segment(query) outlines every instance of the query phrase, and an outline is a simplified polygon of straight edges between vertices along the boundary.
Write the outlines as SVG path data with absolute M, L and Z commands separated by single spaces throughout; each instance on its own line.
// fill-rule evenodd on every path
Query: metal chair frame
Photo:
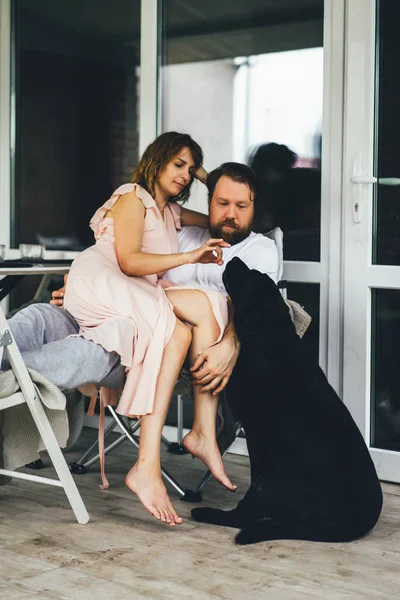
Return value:
M 106 447 L 104 451 L 106 455 L 124 442 L 129 440 L 137 449 L 139 446 L 139 437 L 135 435 L 136 431 L 140 428 L 140 419 L 130 419 L 119 415 L 112 406 L 107 406 L 109 412 L 113 419 L 106 428 L 104 434 L 105 441 L 113 431 L 116 424 L 121 431 L 121 435 Z M 200 502 L 202 499 L 202 493 L 205 487 L 212 476 L 211 472 L 208 470 L 195 490 L 185 488 L 163 467 L 161 467 L 162 476 L 179 494 L 182 501 L 189 502 Z M 164 436 L 160 439 L 169 452 L 182 455 L 187 453 L 182 444 L 183 438 L 183 394 L 177 394 L 177 442 L 169 442 Z M 98 451 L 98 442 L 96 440 L 78 461 L 70 463 L 69 467 L 72 473 L 77 474 L 85 474 L 91 466 L 100 460 L 100 455 Z M 236 438 L 241 429 L 241 425 L 237 424 L 236 433 Z M 229 447 L 225 450 L 224 455 L 229 449 Z

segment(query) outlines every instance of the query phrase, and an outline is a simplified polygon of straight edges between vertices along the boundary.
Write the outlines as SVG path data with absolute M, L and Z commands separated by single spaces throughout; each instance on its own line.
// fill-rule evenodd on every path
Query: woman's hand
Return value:
M 207 172 L 204 168 L 203 166 L 200 166 L 194 174 L 194 178 L 198 179 L 199 181 L 205 185 L 207 184 L 208 173 Z
M 198 263 L 207 264 L 211 263 L 221 265 L 223 264 L 222 255 L 222 248 L 228 248 L 231 246 L 222 239 L 211 238 L 203 245 L 195 250 L 186 253 L 187 259 L 187 263 L 192 264 Z

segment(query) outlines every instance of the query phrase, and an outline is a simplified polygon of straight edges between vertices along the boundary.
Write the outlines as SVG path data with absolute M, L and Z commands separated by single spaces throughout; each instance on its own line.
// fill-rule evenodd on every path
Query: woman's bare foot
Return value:
M 183 445 L 188 452 L 193 456 L 195 456 L 202 460 L 209 469 L 216 480 L 225 486 L 228 490 L 233 491 L 237 490 L 237 486 L 233 484 L 226 473 L 220 452 L 217 445 L 216 439 L 210 439 L 201 432 L 198 432 L 192 429 L 183 439 Z
M 162 481 L 161 474 L 159 468 L 148 469 L 135 464 L 128 473 L 125 479 L 125 483 L 129 489 L 136 494 L 148 512 L 158 519 L 167 523 L 171 526 L 175 526 L 175 524 L 180 524 L 184 521 L 176 512 L 170 500 L 166 489 Z

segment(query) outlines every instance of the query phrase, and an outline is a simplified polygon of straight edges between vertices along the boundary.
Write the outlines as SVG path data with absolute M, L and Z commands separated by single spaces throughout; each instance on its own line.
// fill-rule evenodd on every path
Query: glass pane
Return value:
M 12 239 L 14 247 L 23 242 L 43 242 L 48 249 L 80 249 L 94 242 L 89 221 L 95 210 L 117 186 L 130 180 L 130 172 L 138 159 L 138 112 L 137 108 L 140 30 L 140 0 L 56 0 L 14 0 L 12 21 L 15 43 L 13 68 L 15 96 L 15 154 L 13 178 L 14 192 L 12 211 Z
M 372 357 L 371 406 L 371 446 L 379 448 L 400 451 L 400 385 L 398 359 L 400 352 L 400 290 L 376 289 L 372 291 Z
M 246 162 L 253 166 L 259 177 L 261 192 L 258 199 L 254 229 L 263 233 L 279 225 L 285 233 L 284 259 L 320 261 L 320 216 L 321 184 L 320 165 L 323 70 L 323 0 L 308 0 L 277 2 L 267 2 L 260 0 L 237 0 L 233 1 L 195 0 L 187 4 L 176 0 L 164 0 L 162 125 L 163 131 L 174 130 L 189 132 L 203 148 L 205 155 L 205 168 L 210 170 L 227 161 Z M 203 185 L 198 184 L 188 206 L 207 212 L 207 195 Z
M 398 36 L 398 3 L 391 0 L 380 0 L 377 4 L 377 76 L 376 111 L 375 174 L 378 178 L 378 185 L 374 186 L 374 227 L 373 264 L 400 265 L 400 167 L 398 137 L 398 133 L 400 126 L 400 114 L 398 108 L 398 99 L 400 87 L 400 73 L 399 69 L 400 55 L 400 46 Z
M 287 294 L 288 298 L 297 302 L 305 309 L 312 318 L 310 325 L 303 338 L 305 346 L 305 350 L 317 362 L 319 362 L 319 331 L 320 309 L 320 284 L 292 283 L 287 283 Z

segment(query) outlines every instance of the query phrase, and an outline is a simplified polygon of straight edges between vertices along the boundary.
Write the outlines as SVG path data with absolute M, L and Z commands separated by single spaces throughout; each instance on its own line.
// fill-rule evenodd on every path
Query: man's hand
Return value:
M 68 275 L 64 275 L 64 286 L 58 290 L 54 290 L 52 293 L 52 299 L 50 300 L 50 304 L 62 307 L 63 305 L 64 299 L 63 301 L 65 291 L 65 287 Z
M 191 371 L 194 385 L 202 385 L 201 392 L 212 391 L 214 395 L 218 395 L 226 386 L 229 380 L 239 355 L 240 347 L 239 341 L 235 333 L 228 334 L 217 344 L 200 353 L 190 370 Z

